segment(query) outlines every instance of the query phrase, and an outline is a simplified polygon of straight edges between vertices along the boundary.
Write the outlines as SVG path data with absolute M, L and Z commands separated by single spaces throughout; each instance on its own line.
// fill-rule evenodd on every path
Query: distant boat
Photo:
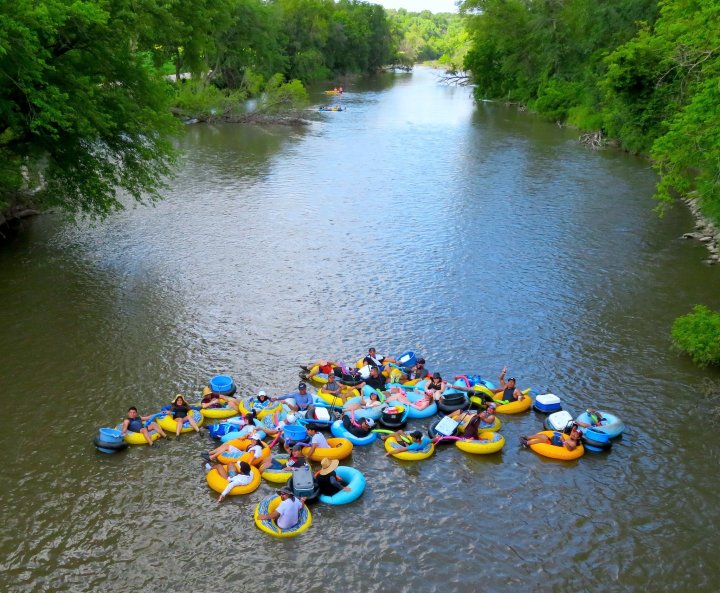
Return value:
M 335 112 L 339 112 L 345 110 L 340 106 L 323 106 L 318 109 L 318 111 Z

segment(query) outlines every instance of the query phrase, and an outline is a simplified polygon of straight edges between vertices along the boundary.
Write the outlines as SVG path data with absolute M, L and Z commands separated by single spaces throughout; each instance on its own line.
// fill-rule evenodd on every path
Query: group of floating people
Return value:
M 326 112 L 340 112 L 345 110 L 341 105 L 337 104 L 335 105 L 324 105 L 319 107 L 317 111 Z M 339 96 L 343 94 L 344 90 L 342 86 L 332 88 L 324 91 L 324 93 L 327 95 Z
M 452 442 L 463 451 L 476 454 L 495 454 L 505 446 L 499 415 L 520 413 L 531 408 L 546 415 L 544 431 L 520 437 L 520 444 L 544 456 L 564 460 L 578 459 L 587 448 L 593 451 L 606 451 L 625 426 L 616 416 L 590 408 L 577 418 L 562 410 L 557 396 L 519 388 L 515 377 L 506 378 L 507 367 L 499 373 L 499 386 L 477 375 L 457 375 L 451 383 L 426 369 L 425 359 L 409 351 L 397 357 L 380 357 L 374 348 L 353 365 L 325 359 L 302 365 L 297 391 L 271 396 L 263 389 L 251 397 L 239 397 L 232 377 L 222 374 L 212 378 L 197 403 L 190 403 L 180 394 L 156 414 L 142 415 L 132 406 L 116 429 L 101 428 L 94 446 L 106 453 L 118 451 L 129 444 L 153 444 L 158 438 L 195 431 L 199 432 L 205 420 L 220 420 L 209 426 L 209 434 L 220 441 L 217 446 L 202 454 L 208 486 L 219 494 L 218 504 L 230 496 L 247 494 L 259 488 L 262 478 L 281 487 L 257 506 L 254 521 L 260 529 L 276 537 L 291 537 L 309 528 L 313 518 L 306 503 L 347 504 L 362 495 L 366 484 L 364 475 L 356 468 L 339 465 L 358 446 L 369 445 L 380 438 L 387 456 L 415 462 L 432 456 L 438 444 Z M 408 420 L 435 417 L 425 433 L 420 430 L 405 431 Z M 313 395 L 307 387 L 310 383 L 318 389 Z

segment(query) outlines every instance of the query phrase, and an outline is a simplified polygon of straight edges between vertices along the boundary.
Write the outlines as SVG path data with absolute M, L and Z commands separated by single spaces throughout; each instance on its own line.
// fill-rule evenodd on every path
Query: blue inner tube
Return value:
M 367 437 L 358 437 L 346 430 L 342 423 L 342 420 L 336 420 L 331 426 L 331 431 L 334 436 L 340 438 L 346 438 L 355 445 L 363 446 L 364 445 L 369 445 L 377 439 L 377 433 L 371 432 Z
M 621 435 L 625 428 L 623 421 L 618 417 L 612 414 L 600 411 L 604 419 L 599 426 L 591 427 L 595 430 L 597 430 L 606 434 L 611 438 L 615 438 Z M 586 412 L 583 412 L 576 420 L 587 423 L 591 423 L 590 415 Z
M 356 500 L 363 494 L 366 486 L 366 480 L 363 474 L 358 470 L 352 467 L 344 466 L 339 466 L 336 470 L 337 475 L 347 487 L 351 488 L 350 493 L 342 490 L 334 495 L 330 496 L 320 494 L 319 498 L 320 502 L 331 505 L 338 505 L 347 504 Z

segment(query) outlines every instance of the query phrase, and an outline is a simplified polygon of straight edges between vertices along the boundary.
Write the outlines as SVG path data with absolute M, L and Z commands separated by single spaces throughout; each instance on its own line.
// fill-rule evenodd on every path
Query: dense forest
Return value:
M 660 210 L 678 196 L 696 199 L 701 213 L 720 227 L 720 67 L 720 0 L 565 0 L 465 0 L 462 5 L 472 43 L 464 63 L 475 85 L 476 97 L 501 99 L 526 105 L 548 120 L 569 123 L 583 130 L 597 131 L 629 151 L 648 155 L 660 177 L 656 193 Z M 720 364 L 720 315 L 700 305 L 674 323 L 672 334 L 675 347 L 689 354 L 699 365 Z

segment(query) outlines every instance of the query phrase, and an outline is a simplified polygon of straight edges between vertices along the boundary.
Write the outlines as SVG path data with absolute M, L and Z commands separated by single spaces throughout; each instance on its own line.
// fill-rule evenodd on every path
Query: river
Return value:
M 431 69 L 355 82 L 339 100 L 347 111 L 327 114 L 307 129 L 217 125 L 189 125 L 179 142 L 185 153 L 165 200 L 153 208 L 132 208 L 96 225 L 74 225 L 50 216 L 38 218 L 0 252 L 0 347 L 3 401 L 0 572 L 7 591 L 380 591 L 591 591 L 716 593 L 720 589 L 717 425 L 709 422 L 702 384 L 719 374 L 700 370 L 670 349 L 670 324 L 697 302 L 720 308 L 719 269 L 705 267 L 703 246 L 678 239 L 694 223 L 680 206 L 659 219 L 652 211 L 655 176 L 646 161 L 611 150 L 593 151 L 578 145 L 575 133 L 496 103 L 474 104 L 467 89 L 439 85 Z M 353 361 L 371 346 L 389 354 L 414 349 L 445 377 L 475 372 L 494 379 L 505 364 L 522 386 L 557 393 L 572 411 L 593 405 L 621 416 L 629 428 L 608 454 L 588 454 L 573 464 L 549 461 L 519 447 L 518 436 L 540 430 L 542 417 L 533 412 L 503 419 L 507 443 L 501 455 L 470 456 L 447 444 L 428 461 L 409 463 L 386 459 L 379 444 L 354 450 L 351 463 L 368 477 L 367 492 L 349 507 L 315 506 L 313 527 L 298 540 L 275 540 L 255 529 L 251 513 L 271 487 L 218 504 L 206 484 L 199 454 L 210 447 L 209 436 L 192 434 L 112 455 L 98 454 L 90 443 L 98 428 L 118 422 L 132 404 L 148 414 L 180 392 L 194 394 L 213 373 L 232 373 L 244 394 L 289 392 L 296 387 L 298 365 L 325 355 Z

